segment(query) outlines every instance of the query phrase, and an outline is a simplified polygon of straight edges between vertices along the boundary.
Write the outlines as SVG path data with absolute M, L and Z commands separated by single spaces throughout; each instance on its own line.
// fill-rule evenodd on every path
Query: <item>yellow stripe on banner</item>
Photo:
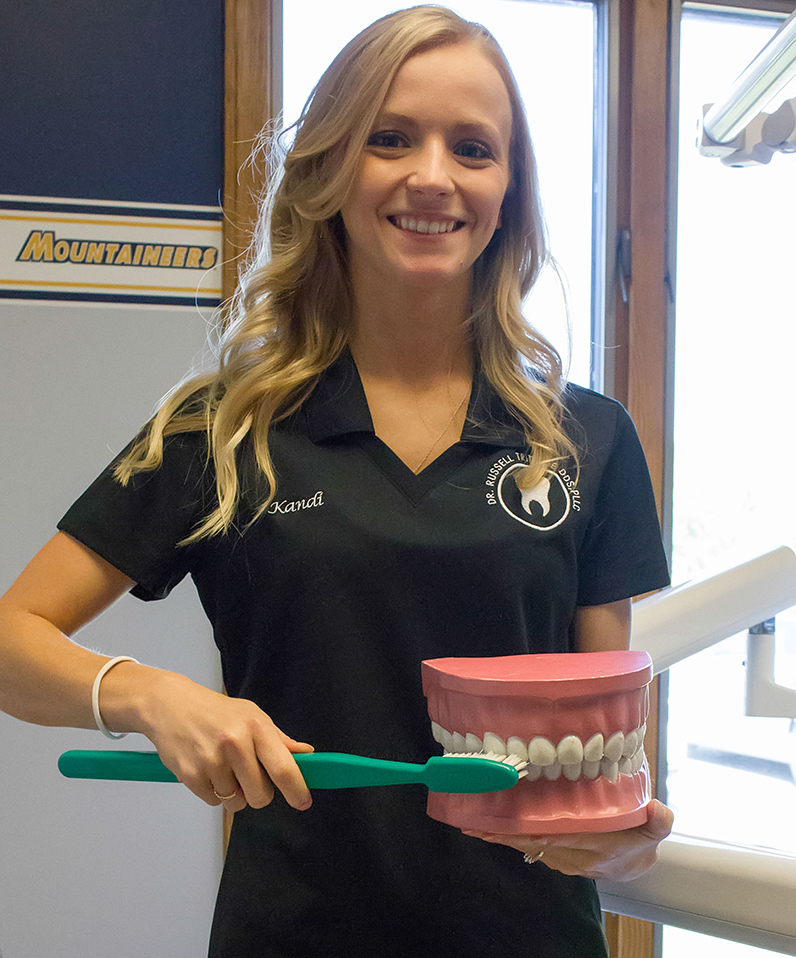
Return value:
M 95 284 L 61 281 L 38 281 L 0 280 L 0 285 L 11 286 L 32 286 L 39 287 L 40 291 L 46 291 L 48 287 L 63 287 L 89 289 L 105 289 L 180 292 L 189 293 L 197 296 L 220 295 L 221 289 L 206 289 L 199 290 L 195 287 L 181 287 L 123 284 Z
M 177 230 L 191 230 L 209 232 L 214 230 L 211 225 L 184 225 L 182 221 L 175 221 L 163 223 L 140 222 L 147 218 L 141 217 L 112 220 L 101 220 L 93 218 L 62 218 L 55 216 L 24 216 L 0 214 L 0 220 L 41 223 L 64 223 L 98 225 L 119 226 L 135 226 L 142 229 L 153 229 L 157 228 Z M 219 221 L 218 228 L 222 226 Z

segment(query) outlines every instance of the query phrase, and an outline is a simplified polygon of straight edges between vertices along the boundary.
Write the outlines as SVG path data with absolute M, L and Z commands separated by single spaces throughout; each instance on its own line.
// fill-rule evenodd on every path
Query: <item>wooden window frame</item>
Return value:
M 612 225 L 617 239 L 626 230 L 631 238 L 632 277 L 627 287 L 627 302 L 614 292 L 606 297 L 613 308 L 605 323 L 612 329 L 606 340 L 612 348 L 610 375 L 606 377 L 605 391 L 623 403 L 633 418 L 646 455 L 663 529 L 667 529 L 670 466 L 667 448 L 669 431 L 671 392 L 669 387 L 670 289 L 669 161 L 671 30 L 672 9 L 668 0 L 615 0 L 613 49 L 616 99 L 614 161 L 608 169 L 607 191 L 615 195 L 615 224 L 610 223 L 605 242 L 610 245 Z M 630 916 L 605 914 L 605 928 L 611 958 L 652 958 L 661 951 L 660 927 Z M 657 759 L 661 685 L 658 678 L 652 684 L 646 749 L 655 782 L 665 780 Z M 606 286 L 618 285 L 616 274 L 606 277 Z
M 282 101 L 282 0 L 225 0 L 224 153 L 224 175 L 223 296 L 226 301 L 235 290 L 239 264 L 249 245 L 257 215 L 258 199 L 263 188 L 262 171 L 249 162 L 253 147 L 264 126 L 278 115 Z

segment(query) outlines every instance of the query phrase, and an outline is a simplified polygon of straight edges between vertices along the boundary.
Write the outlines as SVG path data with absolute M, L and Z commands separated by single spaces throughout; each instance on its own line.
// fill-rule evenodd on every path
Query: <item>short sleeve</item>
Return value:
M 125 487 L 113 477 L 114 466 L 130 448 L 125 449 L 100 475 L 70 508 L 58 524 L 58 529 L 72 536 L 136 582 L 131 594 L 146 601 L 164 598 L 189 572 L 196 555 L 196 547 L 180 545 L 206 514 L 206 507 L 214 484 L 207 461 L 205 437 L 203 433 L 184 433 L 165 439 L 162 465 L 156 470 L 135 474 Z
M 645 457 L 633 422 L 620 404 L 611 402 L 615 415 L 613 438 L 607 453 L 598 488 L 595 506 L 578 554 L 578 605 L 597 605 L 632 597 L 669 585 L 669 572 L 662 541 L 653 490 Z

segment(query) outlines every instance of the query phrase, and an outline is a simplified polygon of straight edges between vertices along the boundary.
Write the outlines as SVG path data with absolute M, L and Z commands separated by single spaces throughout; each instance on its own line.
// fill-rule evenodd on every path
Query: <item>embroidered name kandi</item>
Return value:
M 323 505 L 323 491 L 318 491 L 310 499 L 302 499 L 290 501 L 286 500 L 279 502 L 274 502 L 268 507 L 267 514 L 282 514 L 295 512 L 316 507 Z

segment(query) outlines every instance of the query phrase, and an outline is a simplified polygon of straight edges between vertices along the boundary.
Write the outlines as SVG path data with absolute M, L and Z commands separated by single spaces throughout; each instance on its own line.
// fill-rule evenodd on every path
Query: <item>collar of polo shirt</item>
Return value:
M 323 373 L 314 391 L 304 405 L 310 438 L 316 443 L 343 435 L 357 433 L 375 433 L 364 390 L 353 356 L 347 351 Z M 471 396 L 462 437 L 464 441 L 525 450 L 527 443 L 523 431 L 507 411 L 479 364 L 475 371 Z

